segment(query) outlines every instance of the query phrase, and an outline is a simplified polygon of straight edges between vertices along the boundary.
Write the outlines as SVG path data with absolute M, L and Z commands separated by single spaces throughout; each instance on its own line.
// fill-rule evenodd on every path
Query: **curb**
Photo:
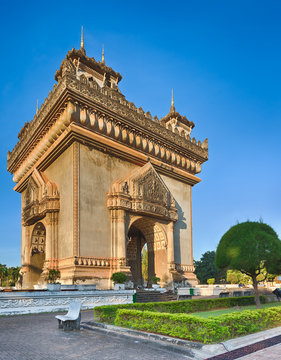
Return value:
M 160 349 L 166 351 L 180 354 L 184 355 L 189 359 L 203 359 L 196 357 L 193 351 L 195 348 L 199 350 L 202 346 L 202 344 L 189 342 L 182 340 L 160 335 L 127 329 L 111 325 L 103 324 L 91 321 L 89 322 L 81 323 L 81 327 L 88 330 L 93 331 L 112 336 L 119 338 L 126 338 L 129 340 L 137 342 L 144 344 L 149 344 L 152 348 Z
M 153 347 L 166 351 L 173 352 L 187 356 L 191 359 L 196 360 L 202 360 L 225 353 L 259 342 L 259 341 L 268 339 L 281 334 L 281 327 L 279 327 L 233 339 L 225 341 L 220 343 L 207 345 L 179 339 L 163 335 L 139 331 L 92 321 L 81 323 L 81 327 L 91 331 L 95 331 L 117 337 L 123 338 L 148 344 Z

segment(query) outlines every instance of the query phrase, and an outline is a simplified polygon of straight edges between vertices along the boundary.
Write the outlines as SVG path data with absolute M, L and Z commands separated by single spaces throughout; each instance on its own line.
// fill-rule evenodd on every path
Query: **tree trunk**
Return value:
M 257 308 L 258 309 L 260 309 L 261 305 L 260 304 L 260 300 L 258 290 L 258 283 L 256 277 L 252 277 L 253 283 L 254 292 L 255 296 L 255 300 Z

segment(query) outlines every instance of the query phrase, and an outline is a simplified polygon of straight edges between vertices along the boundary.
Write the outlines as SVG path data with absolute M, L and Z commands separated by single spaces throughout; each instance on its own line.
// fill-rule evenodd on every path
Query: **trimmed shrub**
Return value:
M 199 341 L 205 343 L 209 343 L 213 341 L 218 341 L 221 339 L 229 336 L 228 330 L 226 326 L 221 326 L 216 319 L 208 320 L 195 316 L 183 314 L 172 314 L 143 311 L 124 309 L 119 309 L 117 312 L 117 316 L 115 322 L 116 325 L 135 329 L 149 331 L 185 339 L 192 341 Z
M 210 343 L 222 341 L 239 336 L 263 330 L 272 327 L 281 325 L 281 309 L 278 307 L 261 310 L 246 310 L 239 313 L 225 314 L 220 316 L 204 319 L 197 316 L 182 314 L 175 314 L 161 313 L 146 311 L 142 311 L 127 309 L 118 309 L 115 321 L 115 325 L 122 326 L 134 329 L 149 331 L 185 339 L 192 341 L 198 341 L 204 343 Z
M 219 309 L 232 307 L 237 306 L 241 306 L 254 305 L 255 301 L 253 296 L 247 296 L 243 297 L 236 297 L 213 299 L 205 299 L 187 300 L 171 302 L 142 303 L 118 305 L 100 306 L 94 308 L 95 316 L 102 322 L 113 324 L 116 317 L 117 311 L 119 309 L 132 309 L 137 310 L 154 312 L 177 313 L 191 313 L 201 311 L 206 311 L 214 309 Z M 261 303 L 265 303 L 265 297 L 260 296 Z
M 127 275 L 125 273 L 121 272 L 117 272 L 112 274 L 111 279 L 114 283 L 115 284 L 119 283 L 120 284 L 124 284 L 127 280 Z

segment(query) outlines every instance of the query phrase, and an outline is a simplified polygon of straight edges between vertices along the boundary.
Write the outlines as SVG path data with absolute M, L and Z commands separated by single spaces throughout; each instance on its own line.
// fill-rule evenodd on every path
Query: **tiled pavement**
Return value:
M 240 357 L 239 360 L 280 360 L 281 358 L 281 344 L 276 344 L 278 345 L 275 345 L 253 353 L 246 356 Z
M 85 359 L 90 360 L 125 360 L 129 359 L 158 360 L 171 359 L 175 360 L 184 359 L 188 359 L 185 355 L 173 354 L 140 342 L 117 338 L 86 330 L 66 332 L 58 328 L 54 313 L 51 314 L 39 314 L 15 316 L 8 316 L 0 317 L 0 360 L 54 360 L 77 359 L 81 360 Z M 93 320 L 93 312 L 82 312 L 82 321 L 86 321 Z

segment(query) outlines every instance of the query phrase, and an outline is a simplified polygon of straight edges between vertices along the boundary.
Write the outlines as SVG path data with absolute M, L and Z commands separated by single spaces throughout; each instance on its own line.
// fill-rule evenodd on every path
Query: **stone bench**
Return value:
M 228 292 L 221 292 L 219 295 L 220 298 L 229 297 L 230 293 Z
M 253 295 L 254 291 L 253 293 L 253 290 L 246 290 L 243 292 L 243 296 L 249 296 Z
M 80 330 L 81 313 L 80 311 L 81 307 L 81 303 L 79 302 L 71 302 L 69 306 L 68 314 L 64 315 L 57 315 L 56 317 L 58 320 L 58 326 L 59 328 L 63 328 L 63 330 L 74 330 L 72 329 Z
M 277 288 L 273 291 L 272 292 L 277 298 L 279 302 L 281 298 L 281 290 L 278 288 Z

